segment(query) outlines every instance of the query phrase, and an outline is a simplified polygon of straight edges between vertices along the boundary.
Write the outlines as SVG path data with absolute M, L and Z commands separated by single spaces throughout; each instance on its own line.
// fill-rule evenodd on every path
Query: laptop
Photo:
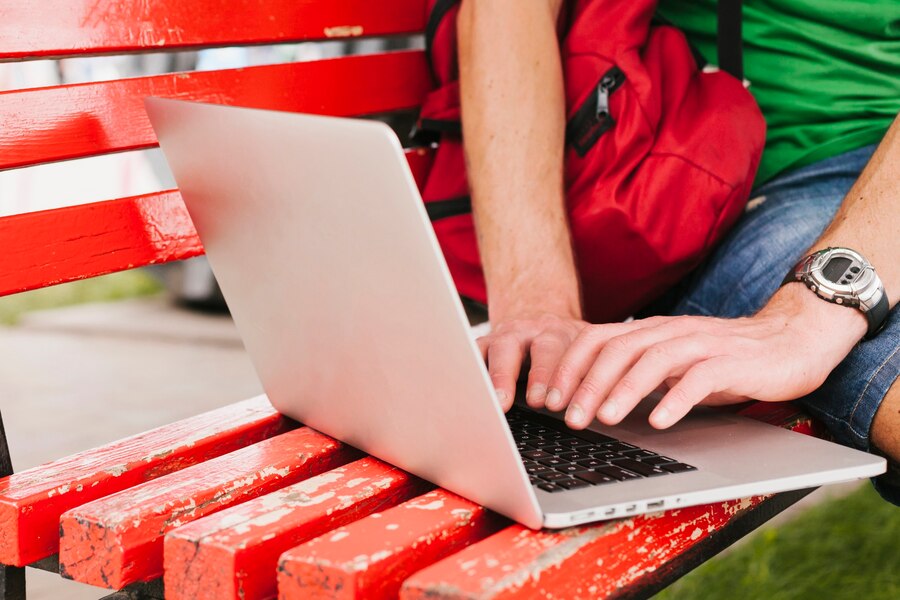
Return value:
M 508 415 L 500 407 L 397 136 L 380 122 L 257 110 L 161 99 L 146 99 L 148 113 L 256 371 L 273 406 L 294 419 L 530 527 L 559 528 L 587 522 L 875 476 L 886 470 L 885 459 L 713 409 L 698 408 L 670 430 L 656 431 L 646 423 L 655 398 L 648 398 L 623 423 L 610 429 L 596 422 L 584 431 L 569 431 L 558 414 L 528 409 L 520 399 Z

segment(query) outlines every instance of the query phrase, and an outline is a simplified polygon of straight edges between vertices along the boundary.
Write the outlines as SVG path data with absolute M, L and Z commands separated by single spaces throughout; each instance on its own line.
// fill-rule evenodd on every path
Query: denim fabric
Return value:
M 743 217 L 711 257 L 691 278 L 673 310 L 673 314 L 709 315 L 723 317 L 736 317 L 749 315 L 759 310 L 776 290 L 789 270 L 804 254 L 829 224 L 845 196 L 874 151 L 875 146 L 868 146 L 792 171 L 774 179 L 756 190 Z M 900 374 L 900 310 L 894 308 L 885 327 L 874 339 L 860 343 L 832 373 L 820 388 L 800 401 L 810 413 L 822 421 L 841 444 L 872 452 L 869 436 L 874 416 L 888 390 Z M 894 484 L 885 476 L 875 481 L 876 487 L 885 498 L 900 505 L 899 467 L 892 465 Z

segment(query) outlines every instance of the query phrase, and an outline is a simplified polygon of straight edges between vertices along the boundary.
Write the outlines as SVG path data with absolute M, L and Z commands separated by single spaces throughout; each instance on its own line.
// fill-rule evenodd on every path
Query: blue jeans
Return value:
M 737 317 L 750 315 L 759 310 L 777 289 L 790 268 L 802 257 L 831 221 L 842 201 L 873 153 L 875 146 L 867 146 L 776 177 L 756 190 L 743 217 L 705 264 L 690 277 L 672 312 L 677 314 Z M 861 342 L 831 374 L 820 388 L 800 401 L 807 411 L 825 424 L 839 443 L 867 451 L 874 451 L 870 441 L 871 426 L 876 412 L 890 387 L 900 374 L 900 311 L 896 307 L 890 314 L 887 325 L 874 339 Z M 874 481 L 877 490 L 889 501 L 900 505 L 900 468 L 892 464 L 891 473 Z

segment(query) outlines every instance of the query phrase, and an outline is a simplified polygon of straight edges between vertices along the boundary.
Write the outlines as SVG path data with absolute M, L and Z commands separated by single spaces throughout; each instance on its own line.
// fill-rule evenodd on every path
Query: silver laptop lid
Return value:
M 479 353 L 468 333 L 467 321 L 398 140 L 387 126 L 374 122 L 282 113 L 149 98 L 145 106 L 247 349 L 270 400 L 278 411 L 535 529 L 542 525 L 541 512 Z

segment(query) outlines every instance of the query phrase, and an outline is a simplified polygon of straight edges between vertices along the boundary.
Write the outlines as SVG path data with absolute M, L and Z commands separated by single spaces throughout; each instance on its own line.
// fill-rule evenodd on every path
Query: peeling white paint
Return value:
M 276 523 L 284 517 L 289 515 L 294 511 L 289 506 L 281 509 L 272 511 L 247 520 L 237 525 L 233 528 L 236 533 L 241 534 L 248 534 L 253 527 L 263 527 Z
M 118 477 L 128 471 L 127 464 L 121 464 L 123 465 L 118 465 L 106 470 L 105 472 L 110 475 L 114 477 Z
M 324 27 L 324 35 L 329 38 L 342 37 L 358 37 L 363 35 L 364 31 L 363 27 L 358 25 L 353 26 L 347 25 L 342 26 Z
M 444 499 L 439 499 L 434 501 L 427 504 L 411 504 L 407 507 L 421 510 L 438 510 L 444 507 Z
M 391 551 L 383 550 L 372 554 L 369 560 L 371 564 L 383 560 L 392 556 Z
M 340 531 L 331 536 L 330 541 L 333 542 L 337 542 L 343 539 L 344 539 L 350 535 L 350 533 L 346 531 Z
M 286 476 L 290 473 L 290 467 L 285 467 L 281 469 L 278 469 L 274 467 L 268 467 L 259 472 L 259 477 L 262 479 L 272 476 L 276 475 L 282 478 Z
M 471 571 L 478 563 L 480 559 L 473 559 L 460 564 L 460 569 L 467 571 Z

